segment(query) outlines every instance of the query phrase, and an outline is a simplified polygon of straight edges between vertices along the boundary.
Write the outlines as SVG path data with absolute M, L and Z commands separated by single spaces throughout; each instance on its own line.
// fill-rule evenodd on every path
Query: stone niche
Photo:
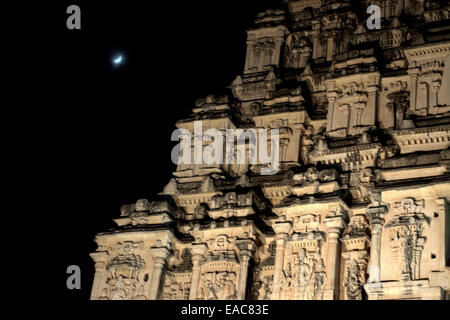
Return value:
M 196 239 L 196 246 L 203 246 L 203 250 L 201 254 L 196 255 L 196 263 L 193 268 L 192 285 L 193 289 L 190 297 L 201 300 L 227 300 L 244 299 L 247 289 L 247 280 L 249 264 L 255 250 L 255 236 L 254 225 L 245 223 L 245 219 L 238 225 L 231 225 L 229 220 L 225 220 L 221 226 L 217 226 L 214 222 L 209 228 L 196 228 L 192 233 Z
M 383 192 L 382 200 L 389 204 L 389 210 L 386 216 L 382 231 L 380 259 L 381 282 L 369 284 L 364 286 L 369 299 L 442 299 L 449 285 L 449 270 L 446 266 L 448 255 L 443 238 L 448 237 L 448 199 L 441 197 L 447 187 L 436 185 L 413 189 L 393 190 Z M 435 281 L 431 279 L 441 279 L 441 281 Z
M 221 173 L 223 169 L 223 164 L 217 163 L 207 164 L 195 158 L 196 153 L 194 151 L 197 144 L 202 145 L 202 152 L 216 137 L 211 136 L 209 140 L 204 137 L 208 137 L 208 129 L 216 130 L 222 133 L 224 138 L 227 129 L 236 129 L 236 125 L 230 120 L 228 115 L 226 114 L 217 118 L 209 119 L 211 118 L 199 119 L 202 121 L 192 121 L 191 119 L 177 122 L 177 128 L 184 131 L 180 138 L 180 145 L 184 139 L 191 140 L 186 143 L 190 148 L 190 159 L 186 156 L 188 163 L 184 163 L 183 161 L 179 161 L 176 172 L 174 172 L 174 176 L 181 182 L 189 182 L 193 180 L 195 181 L 195 177 L 205 176 L 209 174 Z M 183 152 L 181 152 L 180 159 L 184 158 Z M 197 157 L 202 157 L 203 153 L 199 153 Z
M 281 286 L 280 299 L 293 300 L 322 300 L 324 295 L 324 290 L 326 283 L 326 271 L 323 258 L 321 256 L 321 241 L 324 241 L 318 234 L 314 237 L 303 239 L 295 234 L 292 238 L 287 241 L 286 250 L 281 279 Z
M 207 261 L 201 266 L 201 272 L 198 295 L 197 298 L 200 300 L 233 300 L 237 299 L 237 286 L 240 267 L 238 261 L 223 259 Z
M 281 51 L 287 31 L 286 26 L 279 26 L 262 28 L 247 31 L 247 52 L 244 71 L 244 74 L 268 71 L 271 66 L 278 66 L 280 62 Z
M 299 153 L 301 158 L 305 156 L 301 154 L 302 138 L 309 124 L 310 120 L 305 111 L 297 111 L 293 112 L 287 112 L 254 116 L 255 127 L 262 128 L 269 130 L 274 129 L 279 129 L 280 145 L 280 164 L 289 164 L 293 165 L 299 163 Z
M 380 73 L 370 73 L 368 74 L 347 76 L 327 81 L 327 95 L 329 104 L 328 108 L 327 123 L 327 135 L 334 137 L 345 137 L 349 135 L 358 135 L 364 132 L 369 128 L 375 126 L 376 114 L 377 107 L 376 102 L 379 85 Z
M 411 88 L 410 113 L 417 115 L 430 115 L 446 113 L 450 111 L 450 102 L 449 98 L 450 88 L 450 42 L 445 42 L 441 43 L 424 45 L 409 49 L 405 49 L 405 54 L 409 64 L 408 73 L 410 77 Z
M 277 276 L 272 299 L 315 300 L 324 300 L 333 299 L 339 290 L 336 284 L 336 278 L 339 271 L 339 264 L 338 260 L 339 244 L 338 238 L 344 227 L 348 209 L 345 204 L 337 202 L 311 204 L 303 203 L 280 204 L 273 209 L 280 218 L 279 226 L 287 225 L 281 229 L 275 226 L 274 230 L 278 233 L 285 235 L 283 254 L 283 259 L 281 263 L 276 263 L 274 272 Z
M 412 122 L 408 118 L 410 107 L 410 79 L 408 75 L 404 76 L 391 78 L 386 77 L 382 79 L 382 89 L 380 93 L 380 107 L 378 113 L 378 119 L 380 119 L 380 126 L 383 128 L 392 128 L 401 129 L 413 126 Z
M 384 250 L 381 255 L 382 267 L 384 262 L 387 268 L 382 268 L 381 274 L 381 278 L 397 281 L 402 280 L 417 280 L 426 278 L 431 270 L 422 264 L 422 257 L 426 242 L 430 235 L 428 230 L 429 224 L 429 217 L 425 217 L 425 201 L 412 198 L 406 198 L 400 202 L 394 202 L 387 216 L 387 222 L 384 227 L 382 239 L 382 247 L 389 248 L 389 250 Z
M 344 231 L 341 239 L 342 247 L 341 276 L 342 280 L 340 290 L 340 299 L 347 300 L 361 300 L 364 298 L 365 294 L 363 287 L 367 280 L 367 267 L 369 259 L 370 247 L 370 227 L 369 222 L 365 214 L 355 212 L 356 214 L 351 217 L 348 226 Z

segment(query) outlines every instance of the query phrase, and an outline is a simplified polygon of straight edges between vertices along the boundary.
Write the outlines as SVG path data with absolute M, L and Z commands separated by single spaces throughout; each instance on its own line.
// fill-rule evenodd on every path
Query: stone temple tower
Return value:
M 116 229 L 96 235 L 97 250 L 90 255 L 95 262 L 95 274 L 91 298 L 120 300 L 189 299 L 284 299 L 295 300 L 328 299 L 351 300 L 374 299 L 448 299 L 450 287 L 450 98 L 450 8 L 446 1 L 420 0 L 384 0 L 364 1 L 334 0 L 280 0 L 276 7 L 257 14 L 252 28 L 247 31 L 245 67 L 230 85 L 230 90 L 223 96 L 210 96 L 197 100 L 190 116 L 177 122 L 177 127 L 189 136 L 194 150 L 198 142 L 203 148 L 211 143 L 204 136 L 199 138 L 195 130 L 222 132 L 278 130 L 277 149 L 268 135 L 264 141 L 276 155 L 278 167 L 267 175 L 267 164 L 249 160 L 256 151 L 248 138 L 242 147 L 227 148 L 225 154 L 249 159 L 243 163 L 188 161 L 179 163 L 166 187 L 157 195 L 121 207 Z M 372 5 L 379 6 L 381 29 L 368 29 L 366 8 Z

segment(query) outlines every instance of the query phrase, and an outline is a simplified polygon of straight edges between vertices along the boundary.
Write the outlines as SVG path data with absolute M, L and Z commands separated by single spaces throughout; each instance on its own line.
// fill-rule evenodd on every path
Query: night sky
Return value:
M 176 120 L 187 115 L 197 99 L 207 95 L 229 93 L 227 87 L 244 68 L 246 31 L 258 12 L 277 1 L 246 0 L 146 1 L 95 1 L 59 1 L 49 7 L 47 24 L 49 32 L 44 35 L 51 44 L 51 49 L 45 48 L 49 63 L 45 71 L 48 80 L 39 84 L 46 89 L 43 94 L 47 102 L 39 111 L 39 116 L 47 119 L 40 129 L 46 139 L 45 148 L 38 150 L 48 155 L 39 162 L 42 178 L 47 185 L 41 200 L 45 210 L 45 219 L 52 228 L 45 232 L 48 253 L 53 257 L 49 266 L 58 289 L 58 298 L 88 300 L 95 268 L 88 254 L 95 251 L 94 235 L 98 232 L 105 231 L 114 226 L 112 219 L 120 215 L 119 206 L 144 198 L 150 199 L 166 185 L 175 167 L 170 160 L 170 152 L 175 143 L 169 140 Z M 80 265 L 82 274 L 82 289 L 69 291 L 66 287 L 66 267 L 72 264 Z M 81 7 L 81 30 L 67 30 L 66 25 L 66 7 L 75 3 Z M 125 64 L 119 68 L 112 68 L 111 59 L 118 51 L 124 54 Z

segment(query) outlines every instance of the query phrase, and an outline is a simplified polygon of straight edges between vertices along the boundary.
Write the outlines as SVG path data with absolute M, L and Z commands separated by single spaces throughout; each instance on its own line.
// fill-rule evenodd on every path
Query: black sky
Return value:
M 221 94 L 230 92 L 226 88 L 243 68 L 245 53 L 245 31 L 251 24 L 257 12 L 279 1 L 244 0 L 148 1 L 60 1 L 48 6 L 48 31 L 41 35 L 47 44 L 41 46 L 49 62 L 39 83 L 47 104 L 39 109 L 39 117 L 46 120 L 39 128 L 45 139 L 45 147 L 38 147 L 40 153 L 46 154 L 39 163 L 45 195 L 41 198 L 45 211 L 45 218 L 51 228 L 46 234 L 47 240 L 53 243 L 48 249 L 53 257 L 51 264 L 60 299 L 88 300 L 94 271 L 89 255 L 97 247 L 93 241 L 95 234 L 113 227 L 112 218 L 118 217 L 120 205 L 134 202 L 140 198 L 151 198 L 166 185 L 174 168 L 170 159 L 170 152 L 174 144 L 170 140 L 175 121 L 187 115 L 195 100 L 212 93 Z M 72 264 L 80 265 L 82 272 L 82 290 L 66 290 L 66 267 Z M 66 25 L 66 7 L 75 3 L 81 7 L 81 30 L 67 30 Z M 111 57 L 117 52 L 123 52 L 127 63 L 119 69 L 111 67 Z

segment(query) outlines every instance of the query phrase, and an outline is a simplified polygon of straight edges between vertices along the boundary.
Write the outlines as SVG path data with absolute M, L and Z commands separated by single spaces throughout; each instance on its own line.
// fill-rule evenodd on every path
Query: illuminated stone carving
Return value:
M 284 0 L 281 8 L 259 12 L 247 34 L 243 71 L 236 75 L 227 92 L 219 96 L 209 95 L 196 101 L 191 114 L 176 123 L 177 128 L 186 130 L 194 138 L 195 121 L 201 121 L 202 130 L 255 129 L 279 129 L 279 169 L 271 175 L 262 175 L 264 165 L 256 163 L 233 164 L 179 163 L 164 189 L 150 201 L 143 199 L 121 207 L 116 229 L 98 234 L 95 239 L 98 247 L 91 255 L 96 265 L 91 298 L 106 300 L 197 300 L 285 299 L 289 300 L 448 299 L 450 287 L 449 243 L 450 181 L 450 65 L 449 6 L 442 1 L 419 1 L 413 4 L 402 1 L 361 1 L 361 9 L 373 4 L 380 6 L 382 21 L 381 30 L 368 30 L 352 1 Z M 245 148 L 228 150 L 230 154 L 248 157 L 256 151 L 246 142 Z

